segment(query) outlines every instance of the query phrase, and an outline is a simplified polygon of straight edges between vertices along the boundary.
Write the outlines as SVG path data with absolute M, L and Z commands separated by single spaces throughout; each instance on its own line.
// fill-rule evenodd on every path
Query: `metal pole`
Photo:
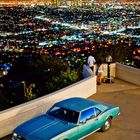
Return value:
M 110 83 L 111 82 L 110 75 L 110 62 L 108 62 L 108 71 L 107 78 L 107 82 Z

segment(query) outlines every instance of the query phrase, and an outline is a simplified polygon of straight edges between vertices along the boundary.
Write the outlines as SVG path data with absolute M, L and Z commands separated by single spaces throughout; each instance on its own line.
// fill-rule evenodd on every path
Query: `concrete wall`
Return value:
M 92 76 L 94 75 L 92 74 L 90 74 L 91 76 L 83 80 L 72 85 L 55 92 L 52 92 L 54 93 L 42 97 L 20 105 L 4 111 L 0 112 L 0 138 L 1 138 L 11 133 L 15 127 L 22 123 L 23 122 L 31 118 L 46 112 L 54 103 L 60 101 L 60 100 L 72 97 L 82 97 L 86 98 L 96 93 L 96 76 Z
M 111 65 L 110 63 L 110 74 L 112 77 L 116 77 L 116 63 L 112 63 Z M 104 64 L 104 76 L 107 76 L 107 64 Z
M 125 81 L 138 85 L 140 85 L 140 69 L 124 65 L 123 64 L 117 63 L 116 66 L 116 77 Z
M 114 77 L 116 76 L 116 63 L 112 63 L 111 65 L 110 63 L 110 74 L 113 78 Z M 107 76 L 107 64 L 103 64 L 104 71 L 103 75 L 104 73 L 104 76 Z M 94 71 L 95 73 L 96 71 L 96 66 L 95 64 Z

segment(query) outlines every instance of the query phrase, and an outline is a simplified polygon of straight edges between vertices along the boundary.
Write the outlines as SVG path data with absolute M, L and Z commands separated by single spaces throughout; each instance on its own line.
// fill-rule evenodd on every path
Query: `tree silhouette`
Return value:
M 78 77 L 77 73 L 75 71 L 71 71 L 68 64 L 59 59 L 43 55 L 39 57 L 31 60 L 30 60 L 22 58 L 18 59 L 14 64 L 10 71 L 9 71 L 8 75 L 3 78 L 4 85 L 4 89 L 5 87 L 7 93 L 7 97 L 12 104 L 11 106 L 16 105 L 35 98 L 38 97 L 45 95 L 49 93 L 67 86 L 77 81 Z

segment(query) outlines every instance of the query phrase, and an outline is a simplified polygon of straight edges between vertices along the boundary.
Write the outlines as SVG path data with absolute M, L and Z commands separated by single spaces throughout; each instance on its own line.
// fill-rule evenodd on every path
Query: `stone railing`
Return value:
M 111 63 L 110 66 L 110 76 L 115 77 L 116 77 L 116 63 Z M 104 76 L 107 76 L 107 64 L 104 64 Z
M 118 63 L 112 63 L 110 66 L 110 75 L 113 77 L 115 77 L 131 83 L 138 85 L 140 85 L 140 69 L 133 67 L 125 65 Z M 107 76 L 107 64 L 104 64 L 104 76 Z
M 140 69 L 129 66 L 124 65 L 119 63 L 116 63 L 116 77 L 125 81 L 138 85 L 140 85 Z
M 86 98 L 96 93 L 96 76 L 92 76 L 94 75 L 90 73 L 88 78 L 85 78 L 85 79 L 67 87 L 57 91 L 45 96 L 39 98 L 23 104 L 17 106 L 0 112 L 0 138 L 1 138 L 11 133 L 14 129 L 14 128 L 23 122 L 29 119 L 39 115 L 46 112 L 54 103 L 67 98 L 74 97 L 81 97 Z

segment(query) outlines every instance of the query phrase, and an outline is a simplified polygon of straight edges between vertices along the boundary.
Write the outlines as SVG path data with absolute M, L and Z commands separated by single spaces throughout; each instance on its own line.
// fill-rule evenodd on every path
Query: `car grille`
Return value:
M 13 137 L 13 140 L 26 140 L 26 139 L 20 136 L 16 136 L 18 137 Z
M 27 140 L 24 138 L 20 137 L 19 140 Z

